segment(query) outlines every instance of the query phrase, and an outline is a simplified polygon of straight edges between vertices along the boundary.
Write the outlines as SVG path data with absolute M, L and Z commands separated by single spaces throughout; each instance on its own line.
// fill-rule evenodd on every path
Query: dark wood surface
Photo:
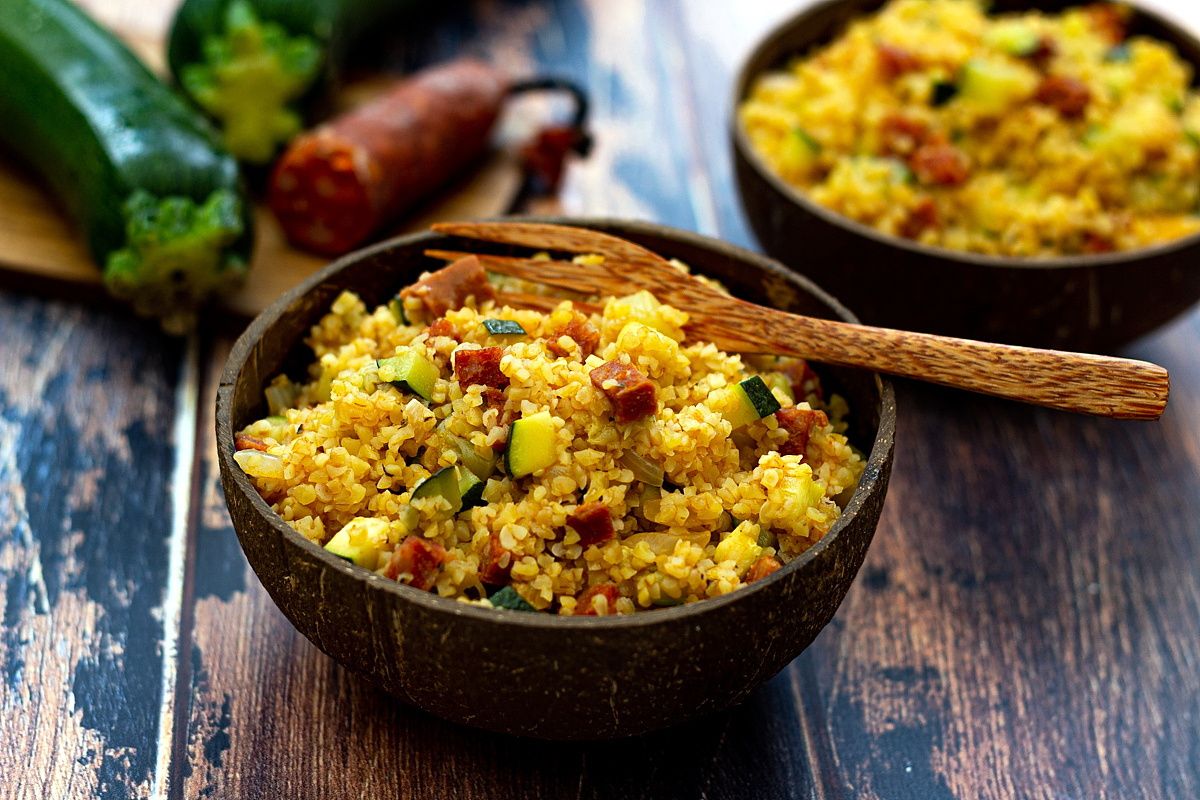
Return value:
M 1093 420 L 901 383 L 900 420 L 891 493 L 867 563 L 834 621 L 808 651 L 737 709 L 643 739 L 594 745 L 556 745 L 499 737 L 454 727 L 380 696 L 295 633 L 249 573 L 228 523 L 215 471 L 211 426 L 213 382 L 231 341 L 211 331 L 186 342 L 164 340 L 117 310 L 10 290 L 0 292 L 0 668 L 0 798 L 258 797 L 551 798 L 1046 798 L 1200 798 L 1200 314 L 1195 313 L 1125 351 L 1171 369 L 1173 400 L 1158 424 Z M 466 46 L 515 67 L 562 72 L 589 84 L 603 138 L 592 160 L 572 171 L 564 200 L 568 211 L 643 217 L 750 243 L 732 186 L 724 127 L 729 74 L 755 34 L 788 10 L 787 4 L 620 0 L 505 2 L 476 3 L 469 20 L 451 22 L 402 58 L 420 61 Z

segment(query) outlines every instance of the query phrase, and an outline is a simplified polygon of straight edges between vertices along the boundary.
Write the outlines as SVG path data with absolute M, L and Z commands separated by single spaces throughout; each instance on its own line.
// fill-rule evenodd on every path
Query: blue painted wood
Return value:
M 2 293 L 0 297 L 0 340 L 5 344 L 0 366 L 0 582 L 3 586 L 3 626 L 0 630 L 0 669 L 4 678 L 0 719 L 0 797 L 21 786 L 28 797 L 130 797 L 146 793 L 155 778 L 164 663 L 162 606 L 166 584 L 173 450 L 172 427 L 181 343 L 162 338 L 150 324 L 128 319 L 123 313 Z

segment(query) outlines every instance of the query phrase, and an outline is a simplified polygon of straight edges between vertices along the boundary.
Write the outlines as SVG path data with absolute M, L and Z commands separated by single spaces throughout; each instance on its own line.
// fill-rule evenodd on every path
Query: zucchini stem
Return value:
M 160 318 L 164 329 L 172 333 L 183 333 L 193 325 L 197 308 L 212 295 L 222 293 L 240 284 L 248 268 L 246 258 L 230 249 L 245 233 L 241 198 L 231 190 L 221 189 L 214 192 L 201 204 L 184 197 L 157 198 L 143 190 L 136 190 L 123 205 L 126 233 L 125 247 L 109 253 L 104 272 L 105 284 L 113 295 L 131 303 L 138 314 Z
M 310 36 L 292 36 L 279 24 L 260 20 L 248 0 L 233 0 L 226 9 L 223 32 L 205 38 L 203 45 L 204 62 L 186 65 L 181 69 L 180 79 L 184 89 L 216 122 L 222 133 L 227 149 L 241 160 L 261 164 L 269 162 L 279 145 L 286 143 L 302 129 L 301 115 L 289 105 L 304 93 L 316 78 L 322 57 L 322 46 Z

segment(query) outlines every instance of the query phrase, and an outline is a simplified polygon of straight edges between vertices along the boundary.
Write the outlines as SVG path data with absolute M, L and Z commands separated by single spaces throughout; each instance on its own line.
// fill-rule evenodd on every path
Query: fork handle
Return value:
M 894 330 L 800 316 L 735 300 L 715 324 L 741 340 L 749 335 L 773 346 L 770 352 L 796 356 L 825 363 L 852 366 L 1063 410 L 1126 419 L 1158 419 L 1165 407 L 1169 392 L 1169 374 L 1163 367 L 1147 362 L 1113 357 L 989 343 L 923 333 Z

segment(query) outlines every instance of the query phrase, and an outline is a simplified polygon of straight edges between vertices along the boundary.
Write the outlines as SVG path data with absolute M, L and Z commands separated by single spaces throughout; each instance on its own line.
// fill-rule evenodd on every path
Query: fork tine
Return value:
M 612 293 L 611 288 L 621 282 L 603 265 L 589 265 L 550 260 L 541 260 L 431 249 L 424 252 L 427 256 L 453 262 L 470 254 L 478 258 L 484 269 L 541 284 L 549 285 L 585 294 L 603 294 Z
M 581 254 L 594 253 L 630 262 L 660 265 L 667 263 L 661 256 L 624 239 L 582 228 L 552 224 L 525 222 L 454 222 L 433 224 L 432 229 L 438 233 L 539 249 L 557 250 Z

